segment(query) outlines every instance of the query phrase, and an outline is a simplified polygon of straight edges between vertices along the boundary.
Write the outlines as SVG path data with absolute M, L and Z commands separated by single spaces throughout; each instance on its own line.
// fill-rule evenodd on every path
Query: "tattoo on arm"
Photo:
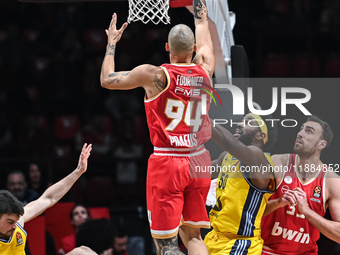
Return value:
M 117 82 L 118 84 L 123 76 L 127 76 L 130 72 L 115 72 L 110 74 L 109 73 L 108 77 L 117 77 L 113 79 L 108 82 L 110 84 Z
M 171 238 L 165 239 L 155 239 L 156 246 L 157 250 L 157 255 L 183 255 L 185 254 L 181 252 L 178 247 L 178 237 L 176 236 Z
M 110 43 L 107 47 L 107 49 L 105 55 L 105 56 L 110 55 L 115 56 L 115 45 L 111 44 Z
M 157 88 L 160 93 L 166 86 L 166 83 L 165 83 L 158 78 L 156 74 L 155 76 L 154 83 L 156 88 Z
M 126 76 L 131 72 L 127 71 L 129 72 L 121 72 L 123 73 L 119 72 L 115 72 L 108 75 L 108 77 L 124 76 Z
M 206 0 L 194 0 L 193 3 L 194 18 L 197 19 L 202 19 L 203 16 L 206 15 L 208 21 L 207 12 Z

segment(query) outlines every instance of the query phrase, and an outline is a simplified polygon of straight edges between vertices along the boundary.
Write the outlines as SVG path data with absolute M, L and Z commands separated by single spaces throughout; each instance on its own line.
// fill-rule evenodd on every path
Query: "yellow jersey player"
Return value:
M 205 240 L 210 255 L 219 254 L 261 254 L 263 243 L 260 229 L 262 216 L 269 198 L 275 190 L 275 180 L 272 161 L 270 156 L 262 151 L 268 151 L 276 141 L 277 133 L 277 129 L 273 122 L 267 124 L 265 120 L 270 118 L 261 117 L 261 116 L 250 113 L 245 115 L 242 121 L 238 124 L 234 136 L 229 131 L 218 125 L 213 130 L 213 139 L 220 147 L 229 152 L 222 153 L 218 160 L 212 162 L 212 165 L 218 164 L 220 171 L 218 178 L 216 190 L 216 204 L 210 212 L 210 219 L 213 230 L 206 235 Z
M 52 206 L 56 203 L 69 191 L 72 186 L 87 169 L 87 163 L 93 145 L 84 144 L 79 159 L 77 168 L 67 176 L 47 189 L 38 199 L 31 202 L 24 207 L 21 202 L 8 191 L 6 190 L 0 190 L 0 255 L 25 255 L 25 249 L 27 234 L 23 228 L 25 223 L 31 220 L 44 212 L 48 208 Z

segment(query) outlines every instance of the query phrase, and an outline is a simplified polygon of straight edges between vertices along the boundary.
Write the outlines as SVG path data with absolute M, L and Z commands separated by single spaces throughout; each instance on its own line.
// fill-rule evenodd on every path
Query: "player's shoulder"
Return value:
M 326 188 L 329 190 L 333 190 L 340 194 L 338 191 L 338 187 L 340 186 L 340 176 L 336 173 L 333 171 L 331 171 L 329 170 L 326 176 Z
M 326 201 L 329 201 L 329 199 L 338 200 L 340 201 L 340 197 L 339 188 L 338 188 L 340 185 L 340 176 L 334 172 L 331 172 L 329 171 L 326 176 L 325 184 L 326 196 Z
M 157 66 L 149 64 L 143 64 L 136 67 L 131 71 L 131 76 L 132 74 L 134 78 L 139 80 L 141 84 L 146 84 L 148 85 L 153 84 L 154 80 L 157 79 L 162 81 L 165 82 L 165 74 L 163 70 L 160 66 Z
M 226 157 L 226 155 L 229 153 L 226 151 L 224 151 L 219 155 L 218 159 L 221 163 Z
M 138 66 L 134 69 L 141 71 L 153 72 L 157 72 L 162 71 L 162 68 L 160 66 L 156 66 L 151 64 L 143 64 Z
M 290 154 L 275 154 L 271 156 L 272 161 L 275 167 L 276 166 L 284 166 L 288 164 L 289 162 L 289 160 Z

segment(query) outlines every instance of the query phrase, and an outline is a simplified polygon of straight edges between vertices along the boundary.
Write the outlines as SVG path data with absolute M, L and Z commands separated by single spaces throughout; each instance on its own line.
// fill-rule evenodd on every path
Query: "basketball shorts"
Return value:
M 213 230 L 207 234 L 204 241 L 208 249 L 209 255 L 226 255 L 231 254 L 254 255 L 260 255 L 262 251 L 263 244 L 263 240 L 259 237 L 245 237 L 234 235 L 227 235 L 223 233 L 219 233 Z
M 209 152 L 204 149 L 204 152 L 193 156 L 161 156 L 153 154 L 149 157 L 147 179 L 147 205 L 149 224 L 153 238 L 160 239 L 166 239 L 177 235 L 180 224 L 186 225 L 199 228 L 210 228 L 210 224 L 205 205 L 211 181 L 210 174 L 199 178 L 194 178 L 190 173 L 190 167 L 193 171 L 196 165 L 203 166 L 211 166 L 211 160 Z

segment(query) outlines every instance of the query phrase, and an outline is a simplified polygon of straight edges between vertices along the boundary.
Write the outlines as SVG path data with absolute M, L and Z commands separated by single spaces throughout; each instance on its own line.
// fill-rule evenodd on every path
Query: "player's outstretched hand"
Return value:
M 117 21 L 117 15 L 115 12 L 113 15 L 108 29 L 105 30 L 106 33 L 108 37 L 108 42 L 115 43 L 117 43 L 120 39 L 124 31 L 128 25 L 128 24 L 126 21 L 118 31 L 116 27 Z
M 81 153 L 79 157 L 78 166 L 77 165 L 77 170 L 82 172 L 83 174 L 87 169 L 87 165 L 89 156 L 92 149 L 92 144 L 87 145 L 87 143 L 86 142 L 83 146 Z

